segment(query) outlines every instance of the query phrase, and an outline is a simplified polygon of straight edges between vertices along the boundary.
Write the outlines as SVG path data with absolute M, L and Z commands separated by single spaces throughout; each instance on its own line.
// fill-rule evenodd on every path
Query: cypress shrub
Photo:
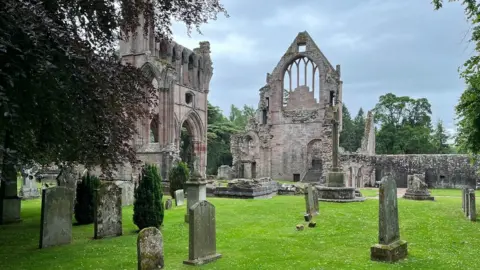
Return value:
M 164 208 L 162 203 L 163 197 L 163 193 L 161 185 L 161 177 L 156 166 L 154 165 L 146 164 L 142 169 L 141 179 L 138 186 L 135 191 L 134 195 L 135 199 L 133 211 L 133 223 L 141 230 L 147 227 L 154 227 L 158 228 L 162 225 L 164 216 Z
M 76 198 L 75 202 L 74 211 L 75 218 L 78 224 L 89 224 L 94 222 L 95 195 L 95 190 L 99 187 L 100 183 L 100 179 L 98 177 L 91 175 L 88 173 L 82 177 L 82 181 L 77 185 L 76 194 Z
M 175 196 L 175 191 L 178 190 L 183 189 L 184 187 L 185 182 L 189 180 L 190 175 L 190 171 L 187 164 L 183 162 L 179 162 L 179 163 L 171 168 L 169 174 L 168 174 L 170 186 L 170 194 L 173 199 Z

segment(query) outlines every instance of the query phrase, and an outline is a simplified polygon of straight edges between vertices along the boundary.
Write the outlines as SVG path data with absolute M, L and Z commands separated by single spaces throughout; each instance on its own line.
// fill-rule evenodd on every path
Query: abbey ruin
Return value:
M 186 129 L 190 136 L 192 145 L 192 155 L 196 162 L 200 173 L 205 176 L 207 145 L 207 101 L 210 83 L 213 73 L 212 61 L 210 55 L 210 42 L 200 42 L 199 47 L 192 50 L 188 49 L 173 41 L 166 41 L 156 42 L 152 31 L 145 37 L 140 34 L 125 41 L 120 41 L 120 54 L 123 62 L 141 68 L 146 76 L 151 79 L 154 87 L 158 89 L 158 104 L 150 110 L 154 112 L 152 119 L 144 119 L 138 123 L 138 134 L 133 142 L 136 146 L 138 157 L 141 161 L 156 164 L 160 169 L 163 179 L 167 178 L 167 173 L 174 161 L 187 158 L 181 156 L 180 149 L 182 128 Z M 128 179 L 132 171 L 127 166 L 120 169 L 119 178 Z M 142 34 L 142 22 L 136 31 Z
M 332 137 L 331 111 L 330 106 L 342 103 L 342 85 L 340 64 L 334 68 L 307 32 L 300 32 L 282 57 L 272 73 L 267 74 L 266 85 L 259 90 L 260 97 L 256 116 L 250 119 L 245 132 L 231 137 L 231 150 L 233 157 L 233 177 L 244 178 L 270 177 L 281 180 L 324 183 L 327 172 L 331 165 Z M 373 113 L 369 111 L 367 117 L 361 148 L 354 153 L 341 152 L 340 165 L 347 176 L 347 187 L 360 187 L 371 186 L 389 172 L 395 175 L 398 187 L 407 187 L 407 174 L 424 174 L 426 183 L 431 187 L 453 187 L 474 186 L 477 180 L 476 171 L 477 166 L 472 166 L 468 155 L 375 155 L 375 132 Z M 341 105 L 339 106 L 340 128 L 342 121 Z

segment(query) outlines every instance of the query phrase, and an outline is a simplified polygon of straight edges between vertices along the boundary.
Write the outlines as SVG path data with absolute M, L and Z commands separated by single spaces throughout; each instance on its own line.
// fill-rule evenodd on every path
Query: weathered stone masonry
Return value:
M 328 170 L 331 166 L 332 133 L 330 104 L 342 102 L 342 86 L 340 66 L 334 68 L 319 49 L 307 32 L 300 32 L 271 74 L 267 74 L 267 84 L 260 89 L 260 99 L 256 115 L 250 120 L 245 132 L 232 136 L 231 143 L 231 150 L 233 157 L 233 177 L 246 178 L 270 177 L 277 179 L 310 182 L 324 182 Z M 478 178 L 476 172 L 478 165 L 471 165 L 469 157 L 465 155 L 375 155 L 375 132 L 373 114 L 370 110 L 367 114 L 365 129 L 360 149 L 353 153 L 340 153 L 340 165 L 346 174 L 346 187 L 372 186 L 390 171 L 395 177 L 398 188 L 407 187 L 407 174 L 425 174 L 425 179 L 430 188 L 457 188 L 466 186 L 474 187 Z M 339 116 L 341 128 L 342 114 L 340 109 Z M 312 65 L 310 70 L 302 67 Z
M 267 84 L 260 89 L 260 99 L 256 116 L 251 119 L 245 132 L 231 137 L 231 151 L 233 155 L 233 165 L 235 176 L 250 178 L 268 176 L 276 179 L 295 180 L 325 178 L 327 168 L 331 166 L 331 137 L 332 127 L 327 115 L 332 113 L 329 108 L 332 103 L 340 103 L 342 98 L 342 82 L 340 78 L 340 66 L 334 68 L 315 44 L 307 32 L 300 32 L 271 74 L 267 74 Z M 341 110 L 339 116 L 341 124 L 342 115 Z
M 129 63 L 142 69 L 147 76 L 152 79 L 152 83 L 158 90 L 158 103 L 156 107 L 150 108 L 154 113 L 153 119 L 144 119 L 138 123 L 138 135 L 133 142 L 137 148 L 138 158 L 144 162 L 156 164 L 160 169 L 163 179 L 167 178 L 167 173 L 173 162 L 179 159 L 180 134 L 182 126 L 186 127 L 193 139 L 194 153 L 198 159 L 200 174 L 205 175 L 207 156 L 207 100 L 210 82 L 213 74 L 212 61 L 210 55 L 210 42 L 200 42 L 199 46 L 192 51 L 172 41 L 166 41 L 156 42 L 152 31 L 144 38 L 143 33 L 144 20 L 140 18 L 140 25 L 137 31 L 137 37 L 132 37 L 127 41 L 120 41 L 120 54 L 124 63 Z M 131 168 L 121 168 L 120 178 L 129 179 L 132 172 Z

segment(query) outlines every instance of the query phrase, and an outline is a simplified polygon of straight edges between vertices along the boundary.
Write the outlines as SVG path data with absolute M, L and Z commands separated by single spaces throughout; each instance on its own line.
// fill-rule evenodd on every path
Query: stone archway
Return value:
M 321 148 L 321 140 L 319 139 L 315 139 L 310 141 L 307 145 L 307 161 L 306 168 L 308 169 L 312 169 L 322 171 L 323 167 L 322 155 Z
M 201 175 L 205 175 L 206 163 L 206 135 L 202 120 L 201 121 L 200 117 L 197 112 L 192 110 L 184 117 L 179 127 L 177 135 L 178 140 L 179 144 L 180 156 L 184 162 L 186 162 L 192 172 L 194 168 L 195 163 L 197 163 L 198 169 Z

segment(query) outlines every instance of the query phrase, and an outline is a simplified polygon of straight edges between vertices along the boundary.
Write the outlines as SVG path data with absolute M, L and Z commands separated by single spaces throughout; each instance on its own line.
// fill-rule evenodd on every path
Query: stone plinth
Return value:
M 278 184 L 270 178 L 261 178 L 259 179 L 236 179 L 229 182 L 227 187 L 216 187 L 214 192 L 215 196 L 219 197 L 238 198 L 247 199 L 270 198 L 276 195 L 278 190 Z
M 1 199 L 0 197 L 0 205 L 1 209 L 0 218 L 0 224 L 3 224 L 16 223 L 21 221 L 20 213 L 21 211 L 21 199 L 19 198 L 9 198 Z
M 434 197 L 430 196 L 430 191 L 429 193 L 426 183 L 422 180 L 424 180 L 424 175 L 418 174 L 414 174 L 412 175 L 408 175 L 407 183 L 408 185 L 406 192 L 403 197 L 404 199 L 415 200 L 434 200 Z
M 199 180 L 201 181 L 194 180 L 196 181 L 186 181 L 185 185 L 187 192 L 187 208 L 185 216 L 185 222 L 189 223 L 189 209 L 197 202 L 206 200 L 206 188 L 207 182 L 202 179 Z
M 337 168 L 333 168 L 329 173 L 328 171 L 327 180 L 327 186 L 330 187 L 345 187 L 345 181 L 344 183 L 345 177 L 345 173 L 341 171 Z
M 355 188 L 347 187 L 317 187 L 318 197 L 318 201 L 333 202 L 345 203 L 348 202 L 362 202 L 366 200 L 366 198 L 364 197 L 356 197 L 355 194 Z
M 408 253 L 407 242 L 403 240 L 399 240 L 395 242 L 387 245 L 381 244 L 376 244 L 371 247 L 371 260 L 377 261 L 388 262 L 395 262 L 406 257 Z

